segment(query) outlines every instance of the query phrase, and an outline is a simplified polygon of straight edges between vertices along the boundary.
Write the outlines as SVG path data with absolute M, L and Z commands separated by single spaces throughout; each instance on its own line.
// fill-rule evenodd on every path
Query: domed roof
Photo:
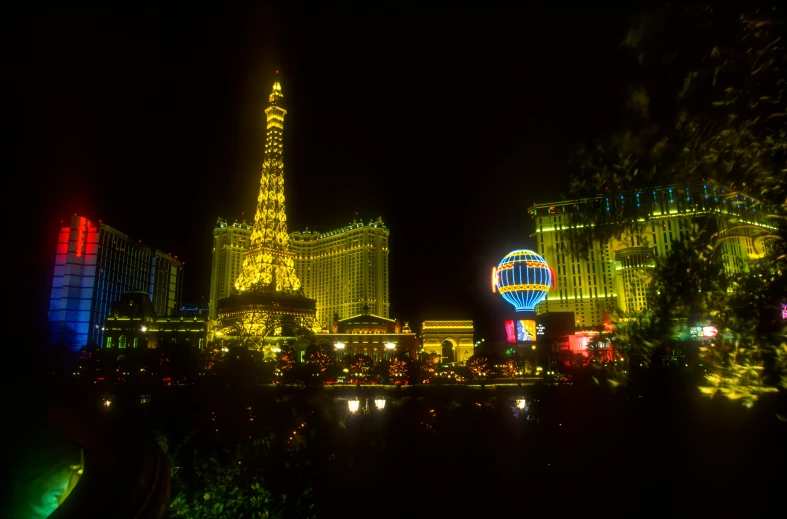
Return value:
M 504 299 L 514 306 L 517 312 L 526 311 L 533 311 L 535 306 L 545 298 L 548 291 L 553 288 L 553 275 L 551 269 L 543 257 L 530 250 L 524 249 L 518 249 L 507 254 L 502 260 L 494 272 L 495 287 Z

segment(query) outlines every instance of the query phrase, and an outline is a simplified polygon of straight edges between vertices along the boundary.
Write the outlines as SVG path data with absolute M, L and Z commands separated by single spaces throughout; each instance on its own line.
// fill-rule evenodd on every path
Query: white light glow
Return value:
M 351 413 L 355 413 L 358 411 L 359 407 L 359 400 L 355 399 L 353 400 L 348 400 L 348 406 L 349 410 Z
M 375 399 L 375 404 L 378 410 L 380 410 L 384 409 L 386 404 L 386 400 L 383 398 L 377 398 L 379 399 Z

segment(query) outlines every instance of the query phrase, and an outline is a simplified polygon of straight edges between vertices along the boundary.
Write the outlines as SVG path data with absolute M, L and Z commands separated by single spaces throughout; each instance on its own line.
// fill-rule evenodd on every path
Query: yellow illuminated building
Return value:
M 284 189 L 283 137 L 285 111 L 280 105 L 283 98 L 281 86 L 277 80 L 269 97 L 270 106 L 266 109 L 267 133 L 257 206 L 247 250 L 243 256 L 242 266 L 229 296 L 224 298 L 219 297 L 220 275 L 232 276 L 233 265 L 225 264 L 223 269 L 217 269 L 217 278 L 211 281 L 217 286 L 215 335 L 248 347 L 273 349 L 276 341 L 265 341 L 269 338 L 297 336 L 307 332 L 320 330 L 315 320 L 316 302 L 304 296 L 300 281 L 295 272 L 293 254 L 289 248 Z M 237 247 L 241 247 L 243 233 L 238 233 Z
M 366 223 L 354 221 L 346 227 L 323 233 L 307 230 L 290 234 L 290 247 L 294 254 L 295 271 L 303 284 L 304 295 L 317 301 L 317 321 L 324 328 L 329 328 L 336 314 L 341 319 L 367 312 L 385 318 L 389 318 L 389 255 L 388 242 L 389 232 L 380 218 L 373 222 Z
M 245 254 L 249 249 L 252 231 L 252 226 L 247 224 L 245 220 L 240 223 L 236 222 L 229 224 L 225 219 L 219 218 L 213 234 L 212 262 L 209 307 L 209 315 L 211 319 L 215 319 L 217 314 L 217 306 L 218 300 L 229 296 L 242 269 Z
M 441 363 L 452 363 L 464 365 L 474 353 L 474 325 L 472 320 L 459 320 L 455 321 L 423 321 L 422 326 L 422 354 L 435 354 L 441 357 Z
M 574 312 L 576 327 L 601 326 L 604 313 L 619 309 L 625 313 L 644 309 L 648 299 L 648 286 L 655 258 L 668 252 L 673 243 L 701 230 L 716 237 L 726 275 L 732 275 L 747 270 L 749 261 L 763 256 L 769 232 L 773 227 L 767 220 L 763 208 L 742 194 L 725 188 L 708 184 L 698 184 L 689 188 L 673 186 L 629 193 L 617 193 L 595 198 L 534 205 L 527 210 L 535 222 L 535 237 L 538 252 L 553 269 L 557 286 L 536 309 L 537 314 L 552 312 Z M 623 214 L 627 205 L 650 210 L 649 219 L 640 219 L 632 232 L 607 243 L 595 243 L 584 257 L 574 257 L 568 250 L 568 230 L 572 213 L 579 211 L 608 211 L 612 214 Z

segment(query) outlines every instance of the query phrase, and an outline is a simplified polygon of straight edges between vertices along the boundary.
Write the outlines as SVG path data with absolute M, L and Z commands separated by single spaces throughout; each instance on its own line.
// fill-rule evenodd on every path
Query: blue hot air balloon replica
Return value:
M 505 300 L 515 307 L 517 312 L 532 312 L 537 304 L 541 302 L 546 296 L 548 291 L 554 287 L 553 282 L 554 278 L 552 270 L 543 257 L 530 250 L 524 249 L 518 249 L 507 254 L 493 271 L 493 288 L 500 293 Z

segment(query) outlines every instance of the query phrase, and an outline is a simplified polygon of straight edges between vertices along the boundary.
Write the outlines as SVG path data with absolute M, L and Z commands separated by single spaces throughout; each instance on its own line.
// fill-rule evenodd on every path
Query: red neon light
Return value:
M 516 337 L 514 321 L 512 320 L 506 320 L 505 323 L 506 335 L 506 339 L 508 343 L 516 343 Z
M 77 243 L 76 256 L 80 258 L 83 254 L 83 250 L 85 245 L 85 234 L 87 225 L 87 221 L 85 217 L 80 217 L 77 237 Z

